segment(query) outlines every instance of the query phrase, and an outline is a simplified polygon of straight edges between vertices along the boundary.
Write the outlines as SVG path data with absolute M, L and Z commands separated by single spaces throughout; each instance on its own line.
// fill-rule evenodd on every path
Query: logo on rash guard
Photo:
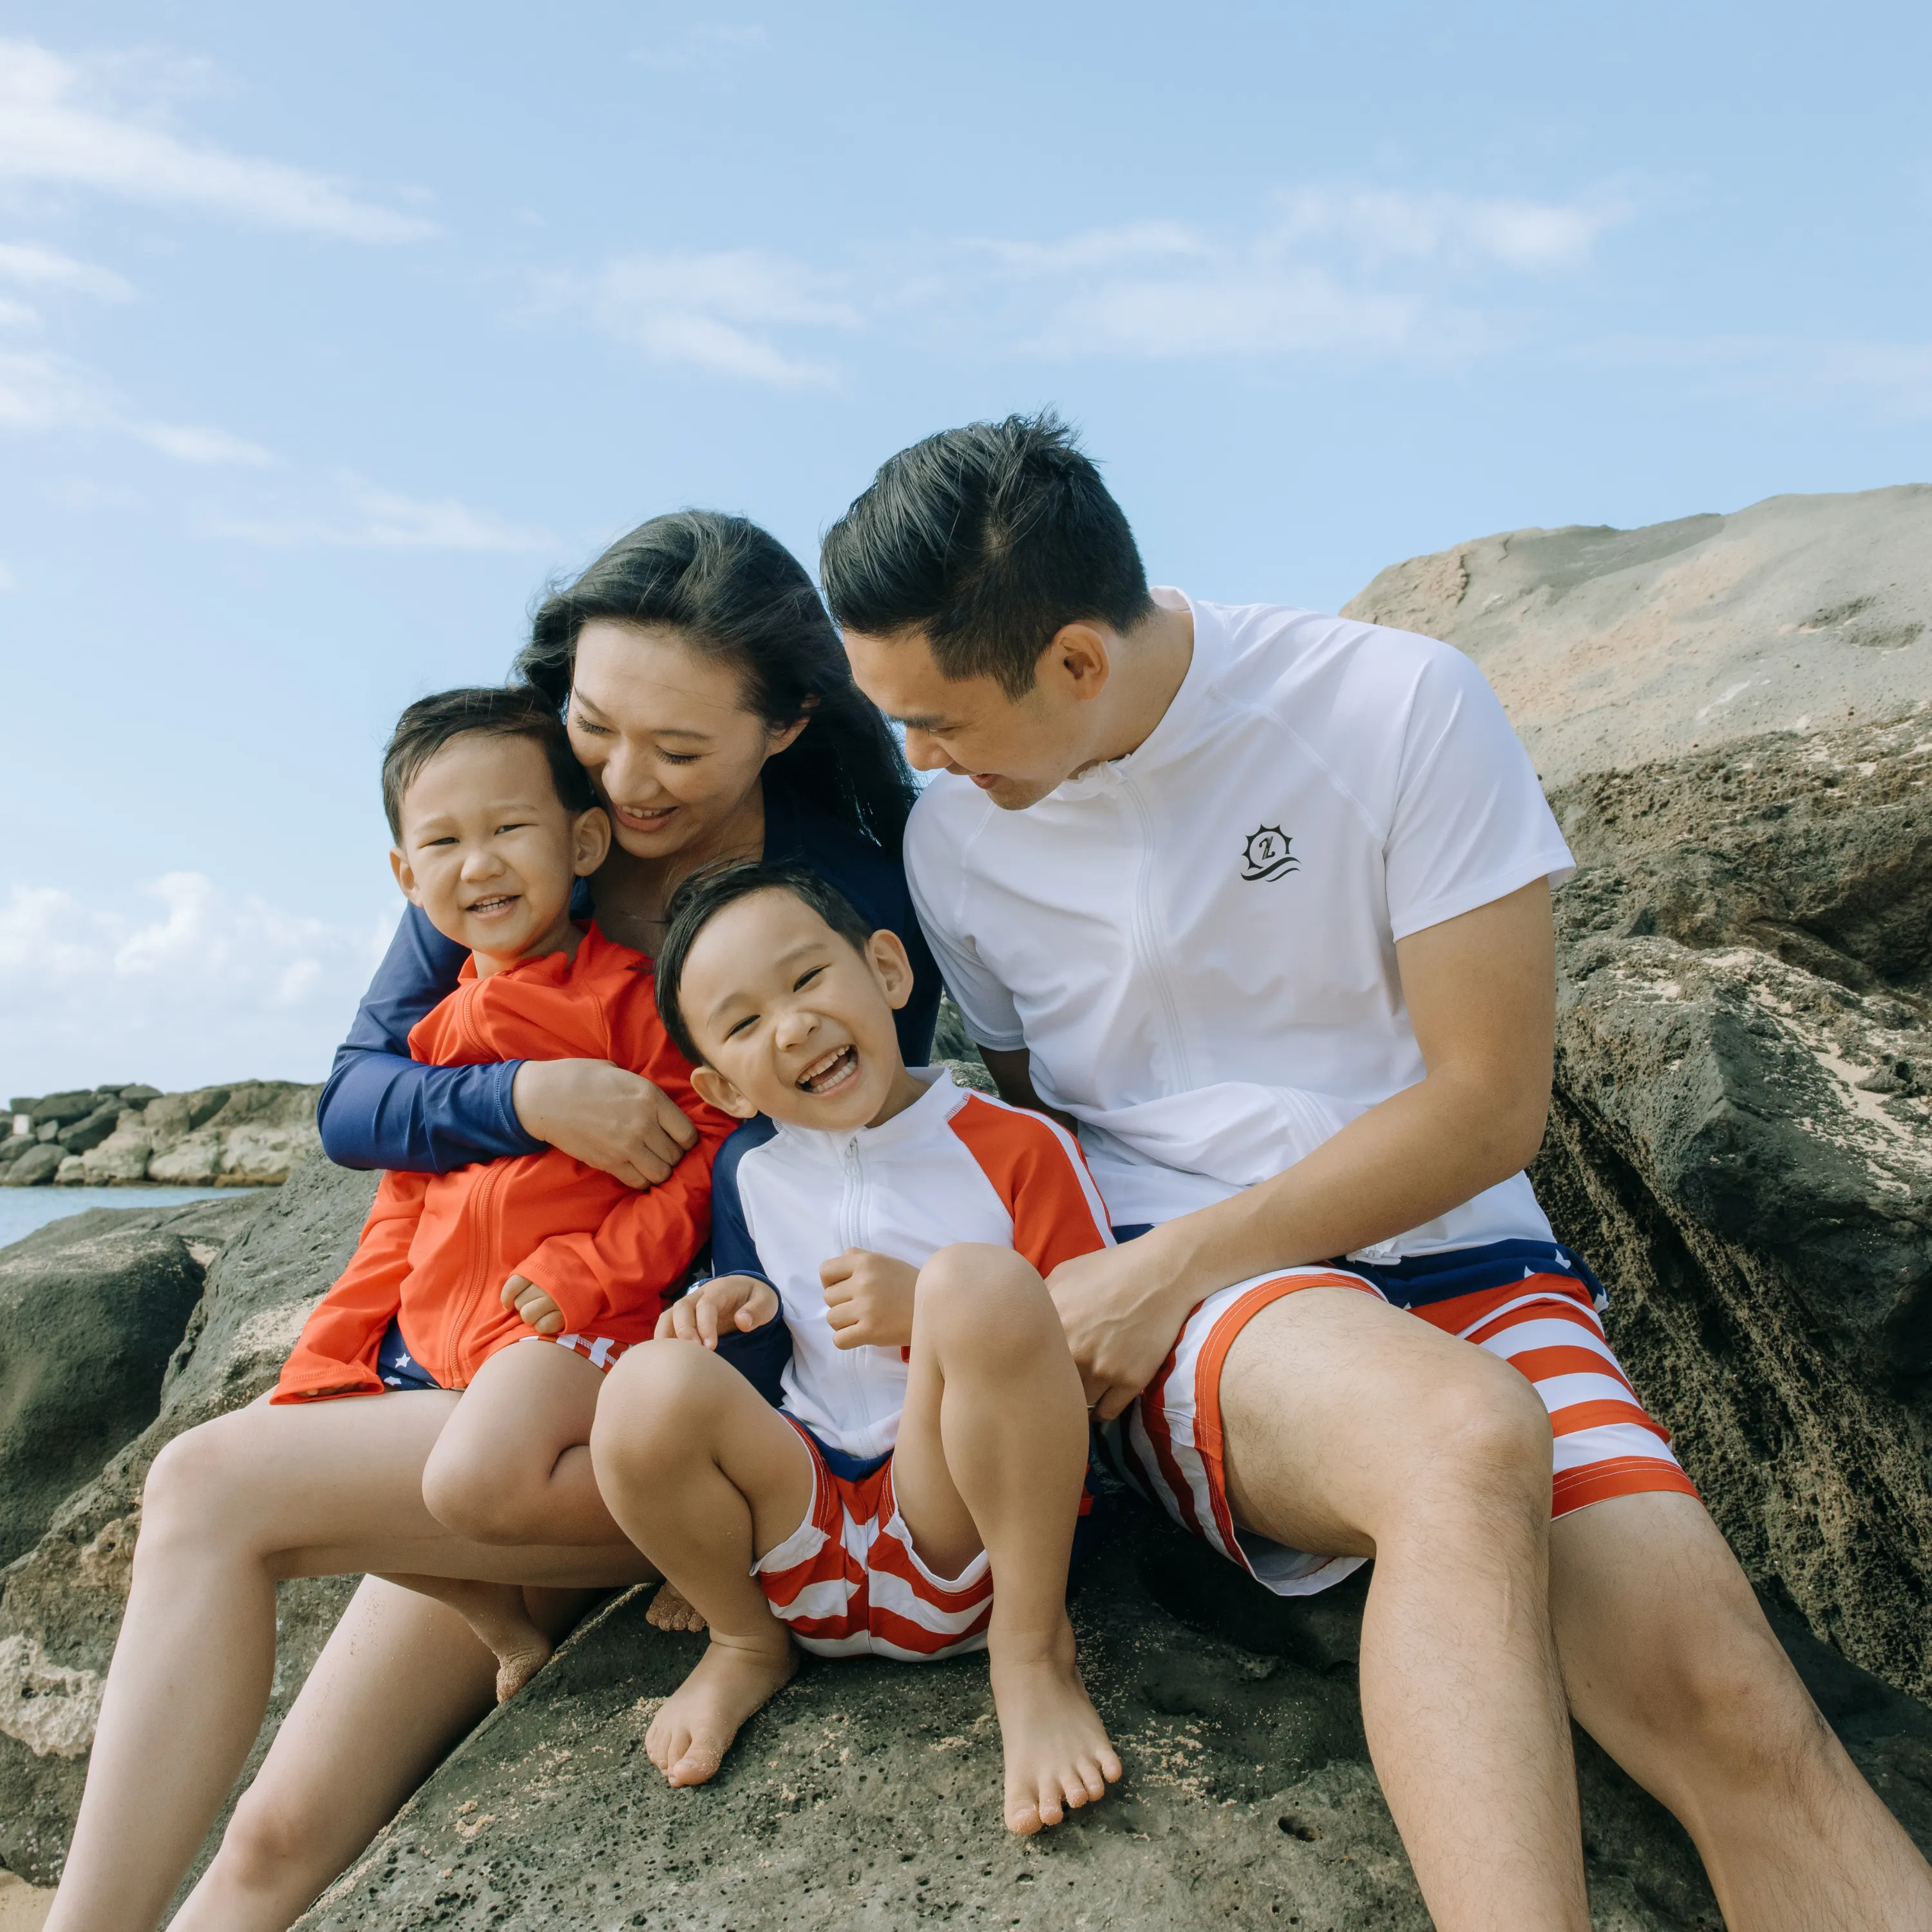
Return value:
M 1263 826 L 1249 836 L 1246 842 L 1241 878 L 1251 883 L 1272 880 L 1299 869 L 1299 860 L 1291 854 L 1291 839 L 1277 826 Z

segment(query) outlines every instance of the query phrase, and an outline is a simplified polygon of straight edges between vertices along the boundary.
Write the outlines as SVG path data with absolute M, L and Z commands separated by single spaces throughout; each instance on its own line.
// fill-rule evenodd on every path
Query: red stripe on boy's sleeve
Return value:
M 1113 1245 L 1106 1209 L 1076 1142 L 1046 1118 L 969 1094 L 949 1123 L 1006 1206 L 1014 1223 L 1013 1246 L 1045 1276 L 1064 1261 Z

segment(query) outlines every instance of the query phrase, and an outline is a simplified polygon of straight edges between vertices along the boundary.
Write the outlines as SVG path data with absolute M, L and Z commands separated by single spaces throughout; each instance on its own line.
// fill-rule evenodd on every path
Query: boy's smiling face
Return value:
M 400 810 L 401 842 L 390 857 L 404 895 L 424 910 L 438 932 L 474 952 L 479 974 L 531 954 L 568 944 L 568 905 L 574 879 L 595 870 L 608 850 L 609 822 L 600 808 L 574 813 L 560 799 L 544 749 L 528 736 L 472 732 L 454 737 L 428 759 L 403 793 Z
M 761 1112 L 786 1124 L 836 1131 L 878 1124 L 901 1110 L 923 1090 L 904 1070 L 892 1017 L 910 993 L 914 976 L 902 943 L 889 930 L 874 934 L 862 953 L 792 892 L 776 888 L 753 892 L 724 907 L 705 924 L 690 948 L 678 986 L 679 1008 L 705 1063 L 694 1071 L 694 1084 L 706 1101 L 742 1119 Z

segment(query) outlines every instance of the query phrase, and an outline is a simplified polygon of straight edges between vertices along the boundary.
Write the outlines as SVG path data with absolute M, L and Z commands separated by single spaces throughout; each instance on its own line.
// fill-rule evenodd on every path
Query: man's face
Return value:
M 1042 655 L 1043 675 L 1028 694 L 1016 700 L 989 676 L 951 681 L 940 673 L 923 636 L 914 632 L 881 638 L 847 630 L 844 640 L 856 683 L 882 711 L 904 728 L 907 756 L 918 770 L 943 770 L 968 777 L 1004 810 L 1024 810 L 1054 790 L 1088 760 L 1081 733 L 1085 707 L 1051 674 L 1052 649 Z
M 913 975 L 902 944 L 890 930 L 875 933 L 862 953 L 790 892 L 776 889 L 754 892 L 727 906 L 706 923 L 692 946 L 678 986 L 678 1004 L 704 1061 L 693 1076 L 700 1096 L 723 1111 L 744 1118 L 760 1112 L 794 1125 L 838 1131 L 870 1124 L 890 1100 L 902 1066 L 892 1016 L 909 994 Z

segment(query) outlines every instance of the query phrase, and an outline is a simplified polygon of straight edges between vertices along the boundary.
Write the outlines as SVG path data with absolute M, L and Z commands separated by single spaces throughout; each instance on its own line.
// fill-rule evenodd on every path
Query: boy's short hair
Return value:
M 385 752 L 381 771 L 384 807 L 393 838 L 400 843 L 400 809 L 405 793 L 430 758 L 454 739 L 472 734 L 528 737 L 545 753 L 560 802 L 572 814 L 587 810 L 598 802 L 589 778 L 574 754 L 562 721 L 543 695 L 531 686 L 459 688 L 423 698 L 409 706 L 400 716 Z
M 679 1001 L 681 980 L 692 945 L 706 924 L 729 906 L 762 891 L 787 892 L 818 915 L 833 932 L 862 954 L 874 931 L 842 893 L 808 870 L 754 861 L 718 863 L 702 868 L 680 885 L 667 908 L 668 931 L 656 962 L 656 998 L 666 1030 L 681 1053 L 694 1066 L 705 1062 L 684 1018 Z
M 1040 658 L 1063 625 L 1082 620 L 1102 621 L 1119 632 L 1132 628 L 1152 608 L 1142 563 L 1126 520 L 1071 430 L 1051 411 L 949 430 L 893 455 L 822 540 L 821 577 L 832 614 L 847 629 L 884 638 L 914 629 L 926 638 L 940 674 L 952 680 L 990 675 L 1015 699 L 1033 688 Z

